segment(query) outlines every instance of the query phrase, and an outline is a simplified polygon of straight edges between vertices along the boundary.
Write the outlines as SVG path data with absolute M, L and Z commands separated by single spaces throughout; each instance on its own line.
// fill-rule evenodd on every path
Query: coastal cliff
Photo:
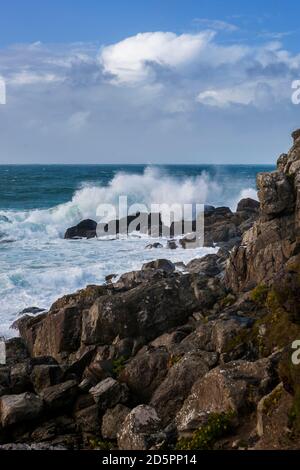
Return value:
M 122 275 L 116 282 L 109 281 L 103 286 L 89 286 L 85 289 L 57 300 L 47 313 L 23 317 L 16 323 L 21 336 L 6 342 L 7 364 L 0 366 L 0 448 L 49 449 L 61 448 L 82 449 L 244 449 L 295 449 L 300 447 L 300 368 L 291 359 L 293 342 L 300 339 L 299 293 L 300 273 L 300 130 L 293 134 L 293 145 L 289 153 L 280 156 L 276 171 L 257 175 L 259 207 L 254 200 L 241 201 L 235 214 L 225 208 L 214 209 L 206 217 L 207 239 L 222 246 L 218 253 L 192 261 L 180 271 L 169 260 L 158 260 L 144 265 L 141 270 Z

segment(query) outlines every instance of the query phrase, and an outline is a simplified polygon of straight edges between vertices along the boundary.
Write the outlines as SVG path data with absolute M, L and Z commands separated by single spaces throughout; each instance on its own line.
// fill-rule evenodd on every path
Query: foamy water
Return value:
M 204 171 L 191 175 L 173 176 L 172 172 L 155 168 L 145 168 L 141 173 L 115 172 L 105 183 L 88 181 L 84 178 L 73 192 L 69 201 L 46 208 L 34 208 L 22 210 L 22 198 L 30 190 L 23 178 L 22 183 L 6 181 L 4 173 L 0 190 L 0 200 L 10 194 L 11 187 L 15 184 L 21 198 L 16 199 L 16 208 L 0 209 L 0 336 L 15 334 L 9 327 L 22 309 L 33 306 L 47 309 L 59 297 L 91 284 L 103 283 L 106 275 L 113 273 L 118 274 L 140 268 L 144 262 L 159 258 L 167 258 L 175 262 L 182 261 L 186 263 L 192 259 L 216 251 L 215 249 L 201 248 L 190 250 L 179 248 L 173 251 L 165 248 L 167 240 L 160 240 L 165 247 L 146 251 L 145 245 L 158 240 L 135 236 L 113 240 L 64 240 L 63 236 L 67 228 L 86 218 L 97 220 L 97 212 L 99 205 L 104 203 L 117 204 L 119 196 L 126 195 L 129 203 L 157 204 L 166 203 L 214 203 L 219 200 L 224 200 L 223 205 L 228 205 L 235 209 L 236 204 L 241 197 L 256 197 L 255 188 L 247 185 L 247 179 L 244 187 L 238 186 L 224 196 L 224 187 L 219 178 L 212 178 L 208 171 Z M 41 206 L 35 194 L 29 198 L 30 206 Z M 56 187 L 51 187 L 52 178 L 45 186 L 54 198 Z M 3 190 L 3 181 L 7 183 L 7 190 Z M 48 195 L 40 193 L 48 203 Z M 56 183 L 58 191 L 62 187 Z M 38 180 L 43 189 L 43 183 Z M 184 170 L 189 174 L 190 170 Z

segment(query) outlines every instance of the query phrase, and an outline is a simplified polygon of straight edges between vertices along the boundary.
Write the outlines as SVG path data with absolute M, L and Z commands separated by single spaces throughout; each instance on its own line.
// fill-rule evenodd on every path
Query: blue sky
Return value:
M 118 162 L 191 163 L 273 163 L 279 152 L 288 149 L 290 131 L 300 126 L 300 107 L 291 103 L 291 83 L 300 79 L 300 5 L 294 1 L 264 0 L 248 2 L 233 0 L 150 0 L 146 1 L 46 0 L 11 0 L 2 3 L 0 21 L 0 72 L 7 85 L 7 105 L 0 105 L 0 163 Z

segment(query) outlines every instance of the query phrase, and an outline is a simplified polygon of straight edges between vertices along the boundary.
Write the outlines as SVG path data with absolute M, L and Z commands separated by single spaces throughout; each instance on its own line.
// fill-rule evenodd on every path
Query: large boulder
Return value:
M 97 222 L 94 221 L 90 219 L 87 219 L 80 222 L 80 223 L 75 226 L 68 228 L 65 234 L 64 238 L 67 239 L 86 238 L 90 239 L 91 238 L 95 238 L 97 235 L 96 228 L 97 230 Z
M 268 359 L 263 359 L 256 362 L 239 361 L 235 361 L 213 369 L 202 378 L 195 383 L 190 394 L 176 417 L 177 426 L 180 433 L 190 433 L 197 429 L 206 423 L 209 414 L 214 413 L 234 413 L 237 418 L 240 413 L 245 412 L 255 404 L 271 389 L 276 379 L 274 373 L 272 366 L 272 362 Z
M 207 373 L 209 369 L 208 361 L 209 363 L 208 353 L 198 353 L 188 352 L 183 357 L 173 356 L 170 361 L 168 373 L 166 377 L 156 389 L 149 404 L 154 407 L 162 421 L 163 425 L 168 425 L 173 421 L 176 414 L 180 409 L 185 399 L 189 394 L 194 383 Z
M 52 410 L 61 409 L 68 409 L 74 402 L 78 393 L 78 386 L 76 380 L 68 380 L 68 381 L 55 385 L 46 388 L 41 392 L 41 396 L 48 408 Z
M 142 349 L 138 353 L 125 367 L 119 376 L 119 380 L 126 383 L 134 397 L 139 403 L 143 402 L 146 403 L 151 397 L 154 391 L 161 383 L 168 371 L 168 363 L 170 355 L 165 348 L 155 348 L 147 346 Z
M 23 393 L 23 394 L 3 396 L 0 399 L 0 418 L 1 424 L 3 428 L 17 424 L 37 419 L 40 415 L 43 409 L 43 401 L 37 396 L 31 393 Z
M 154 408 L 146 405 L 139 405 L 130 412 L 125 419 L 117 436 L 119 450 L 148 450 L 159 441 L 162 437 L 160 425 L 160 420 Z
M 83 313 L 82 340 L 84 344 L 109 344 L 118 336 L 122 338 L 130 337 L 135 338 L 143 337 L 146 343 L 173 327 L 183 324 L 194 311 L 211 306 L 219 295 L 221 295 L 220 287 L 209 283 L 204 279 L 194 278 L 189 275 L 173 276 L 157 282 L 142 284 L 126 292 L 117 293 L 113 296 L 105 296 L 98 299 L 90 310 Z
M 104 439 L 115 440 L 117 439 L 117 432 L 122 426 L 126 417 L 130 413 L 130 409 L 122 404 L 118 404 L 113 408 L 108 409 L 105 413 L 102 419 L 101 433 Z
M 89 392 L 92 396 L 94 400 L 98 405 L 101 410 L 113 407 L 119 403 L 125 403 L 128 399 L 128 390 L 126 385 L 121 383 L 110 377 L 105 379 L 95 386 L 90 389 Z

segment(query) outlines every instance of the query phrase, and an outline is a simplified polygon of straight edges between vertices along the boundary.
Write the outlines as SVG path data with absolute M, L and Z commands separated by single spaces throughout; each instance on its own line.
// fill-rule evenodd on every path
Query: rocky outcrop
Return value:
M 280 155 L 277 164 L 277 170 L 269 173 L 262 173 L 257 176 L 258 195 L 260 203 L 260 214 L 258 219 L 250 229 L 244 233 L 241 245 L 235 248 L 230 258 L 226 276 L 227 286 L 236 291 L 253 287 L 261 282 L 270 283 L 274 277 L 284 266 L 287 261 L 299 252 L 299 204 L 300 198 L 299 194 L 300 162 L 300 139 L 297 132 L 293 133 L 294 143 L 288 154 Z
M 87 238 L 93 238 L 97 236 L 96 230 L 97 228 L 97 222 L 94 221 L 90 219 L 87 219 L 82 221 L 75 226 L 68 228 L 65 234 L 64 238 L 66 239 Z

